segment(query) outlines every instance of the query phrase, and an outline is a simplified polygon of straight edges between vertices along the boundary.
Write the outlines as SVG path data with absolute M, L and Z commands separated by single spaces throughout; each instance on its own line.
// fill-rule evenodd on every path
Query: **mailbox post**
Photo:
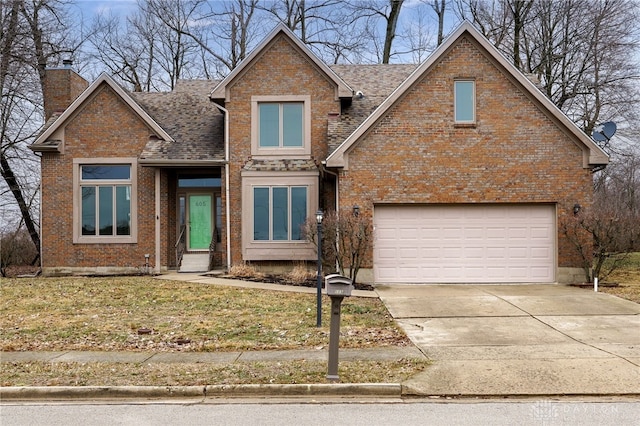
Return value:
M 353 288 L 352 282 L 349 278 L 336 274 L 330 274 L 325 277 L 325 287 L 327 295 L 331 298 L 330 342 L 329 347 L 328 370 L 327 379 L 331 381 L 339 381 L 338 370 L 338 362 L 340 327 L 341 304 L 344 298 L 351 296 L 351 292 Z

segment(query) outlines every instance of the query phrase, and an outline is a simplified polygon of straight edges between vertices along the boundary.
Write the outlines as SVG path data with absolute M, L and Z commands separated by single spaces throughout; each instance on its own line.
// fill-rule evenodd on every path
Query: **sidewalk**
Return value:
M 200 363 L 229 364 L 247 362 L 271 362 L 296 360 L 319 361 L 328 361 L 328 349 L 320 350 L 247 351 L 225 352 L 120 352 L 86 351 L 16 352 L 0 352 L 0 362 L 31 362 L 35 361 L 48 362 L 63 362 L 67 363 L 76 362 L 84 363 L 93 362 L 116 363 Z M 356 349 L 339 349 L 339 357 L 340 361 L 356 361 L 360 360 L 379 361 L 392 361 L 410 358 L 421 359 L 425 356 L 414 346 L 406 347 L 387 347 Z

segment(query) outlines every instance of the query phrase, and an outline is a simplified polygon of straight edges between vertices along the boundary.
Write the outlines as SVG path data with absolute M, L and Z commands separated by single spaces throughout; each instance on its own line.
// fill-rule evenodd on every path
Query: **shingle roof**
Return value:
M 351 105 L 343 110 L 341 116 L 330 118 L 328 123 L 329 151 L 331 152 L 351 134 L 416 68 L 417 64 L 375 64 L 371 65 L 332 65 L 331 69 L 353 88 L 356 93 L 353 98 Z
M 140 160 L 155 161 L 224 161 L 224 116 L 209 100 L 208 94 L 217 83 L 213 80 L 180 80 L 172 92 L 160 93 L 131 93 L 132 98 L 173 138 L 174 142 L 155 139 L 150 139 L 140 156 Z

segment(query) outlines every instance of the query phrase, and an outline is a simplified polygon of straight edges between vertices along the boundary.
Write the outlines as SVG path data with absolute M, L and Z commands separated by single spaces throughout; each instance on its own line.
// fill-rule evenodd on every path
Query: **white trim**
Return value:
M 372 127 L 378 120 L 382 118 L 403 95 L 466 33 L 482 46 L 488 53 L 495 60 L 515 79 L 525 88 L 528 93 L 532 96 L 556 118 L 582 146 L 584 154 L 584 161 L 583 165 L 586 169 L 591 165 L 608 164 L 608 156 L 601 148 L 572 121 L 523 74 L 509 61 L 468 21 L 464 21 L 428 58 L 411 73 L 407 79 L 394 90 L 373 113 L 364 120 L 326 160 L 328 167 L 341 167 L 348 168 L 348 152 Z
M 36 140 L 34 144 L 40 144 L 48 140 L 76 111 L 86 100 L 92 96 L 102 83 L 106 84 L 119 95 L 122 99 L 161 139 L 168 141 L 173 141 L 173 138 L 152 118 L 144 111 L 132 97 L 109 76 L 103 72 L 96 80 L 75 99 L 72 103 Z

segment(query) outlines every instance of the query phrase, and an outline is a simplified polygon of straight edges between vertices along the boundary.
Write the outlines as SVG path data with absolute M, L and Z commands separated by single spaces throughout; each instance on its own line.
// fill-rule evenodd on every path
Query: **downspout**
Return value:
M 323 172 L 330 174 L 334 176 L 335 176 L 336 187 L 335 202 L 336 208 L 336 212 L 339 212 L 340 208 L 339 207 L 339 177 L 338 173 L 331 171 L 326 168 L 326 161 L 321 161 Z
M 43 202 L 42 183 L 39 190 L 39 222 L 40 243 L 39 250 L 39 265 L 40 275 L 43 271 L 43 218 L 42 210 Z M 40 173 L 41 177 L 40 182 L 42 182 L 42 155 L 38 155 L 37 153 L 33 153 L 40 158 Z
M 229 197 L 230 192 L 229 187 L 229 143 L 229 113 L 227 109 L 212 101 L 215 106 L 225 115 L 224 128 L 225 159 L 225 204 L 226 226 L 226 249 L 227 271 L 231 270 L 231 252 L 230 229 L 231 231 L 230 222 L 230 201 Z
M 161 225 L 160 221 L 161 209 L 161 197 L 160 193 L 161 187 L 161 175 L 160 168 L 156 168 L 154 177 L 155 183 L 155 269 L 155 273 L 160 275 L 161 271 Z
M 326 161 L 322 161 L 321 163 L 323 171 L 324 172 L 332 175 L 335 176 L 336 187 L 335 188 L 335 196 L 336 214 L 338 214 L 340 210 L 339 203 L 339 176 L 337 172 L 335 172 L 331 171 L 326 168 Z M 338 262 L 336 258 L 335 270 L 339 270 Z M 339 239 L 337 237 L 336 241 L 336 245 L 339 240 Z

